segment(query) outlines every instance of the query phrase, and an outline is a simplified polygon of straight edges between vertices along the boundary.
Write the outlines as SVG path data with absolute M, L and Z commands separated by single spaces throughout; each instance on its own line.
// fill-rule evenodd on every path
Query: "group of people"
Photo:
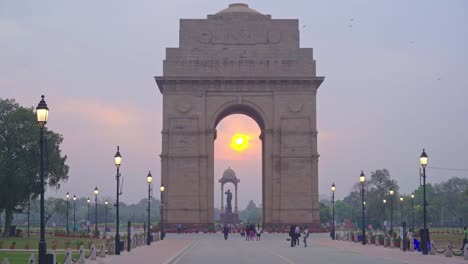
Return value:
M 263 231 L 262 227 L 259 225 L 255 226 L 254 224 L 246 224 L 244 228 L 240 227 L 240 234 L 243 238 L 245 236 L 247 241 L 255 241 L 253 240 L 259 241 L 261 237 L 261 235 Z M 225 240 L 227 240 L 228 236 L 231 231 L 230 226 L 225 224 L 223 228 L 223 232 Z M 236 232 L 236 228 L 235 227 L 234 232 Z
M 246 224 L 243 230 L 241 230 L 241 236 L 245 236 L 246 237 L 246 241 L 252 241 L 257 240 L 258 241 L 260 240 L 262 231 L 263 231 L 260 225 L 257 225 L 257 227 L 253 224 Z M 256 239 L 255 238 L 256 236 Z
M 300 238 L 302 233 L 302 235 L 304 247 L 307 247 L 307 239 L 309 235 L 309 231 L 308 230 L 305 226 L 301 233 L 299 226 L 293 225 L 291 225 L 289 233 L 291 243 L 291 247 L 298 246 L 299 246 Z

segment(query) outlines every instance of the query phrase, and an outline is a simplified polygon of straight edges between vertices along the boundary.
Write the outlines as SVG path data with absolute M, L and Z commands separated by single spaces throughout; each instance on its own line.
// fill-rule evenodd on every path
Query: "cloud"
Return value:
M 5 20 L 0 20 L 0 39 L 6 40 L 17 39 L 26 38 L 30 36 L 31 34 L 23 28 L 17 23 L 13 21 Z

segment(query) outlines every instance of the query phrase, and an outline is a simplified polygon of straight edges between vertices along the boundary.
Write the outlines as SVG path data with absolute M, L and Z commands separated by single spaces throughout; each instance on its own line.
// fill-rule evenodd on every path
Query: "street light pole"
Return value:
M 67 203 L 66 209 L 67 207 L 66 212 L 66 227 L 67 235 L 69 235 L 69 200 L 70 196 L 68 192 L 66 194 L 66 205 Z
M 386 219 L 386 204 L 387 200 L 385 199 L 383 199 L 383 213 L 384 211 L 383 216 L 383 220 L 385 223 Z M 385 227 L 386 229 L 386 226 Z
M 150 215 L 150 210 L 151 192 L 152 176 L 150 171 L 147 176 L 148 190 L 148 206 L 147 213 L 148 211 L 147 220 L 147 245 L 151 245 L 151 233 L 150 222 L 151 224 Z
M 393 237 L 393 199 L 394 191 L 392 187 L 389 192 L 391 200 L 390 199 L 391 203 L 390 205 L 391 209 L 391 225 L 390 232 Z
M 160 222 L 161 238 L 159 239 L 163 240 L 164 238 L 164 228 L 163 222 L 164 217 L 163 214 L 164 208 L 163 210 L 164 200 L 164 194 L 163 194 L 165 189 L 164 185 L 161 185 L 160 188 L 160 196 L 161 194 L 160 203 Z
M 114 159 L 117 171 L 116 178 L 117 183 L 116 196 L 116 205 L 115 203 L 116 209 L 116 225 L 115 246 L 115 253 L 116 255 L 120 255 L 120 244 L 119 223 L 119 199 L 120 193 L 119 189 L 120 179 L 120 174 L 119 169 L 122 161 L 122 157 L 119 151 L 119 146 L 117 146 L 117 151 L 114 157 Z
M 95 234 L 96 238 L 99 238 L 98 227 L 98 216 L 97 218 L 98 212 L 98 197 L 97 199 L 98 194 L 98 190 L 97 185 L 94 190 L 95 198 Z
M 422 174 L 423 180 L 423 213 L 424 227 L 423 234 L 421 234 L 422 247 L 422 251 L 424 255 L 428 255 L 428 248 L 427 244 L 430 240 L 429 235 L 429 231 L 427 227 L 427 214 L 426 209 L 427 205 L 426 196 L 426 173 L 425 169 L 428 163 L 428 157 L 423 148 L 423 151 L 420 157 L 420 163 L 423 169 L 423 176 Z
M 403 203 L 404 199 L 402 195 L 400 195 L 400 221 L 402 225 L 403 222 Z
M 413 233 L 415 231 L 414 228 L 414 196 L 415 198 L 414 191 L 411 195 L 411 199 L 412 215 L 412 229 Z
M 334 183 L 333 183 L 331 187 L 332 195 L 332 240 L 335 240 L 335 207 L 335 195 L 336 187 Z
M 74 203 L 73 204 L 73 234 L 75 234 L 76 230 L 76 198 L 77 200 L 76 195 L 74 195 L 73 198 Z
M 107 209 L 108 201 L 109 200 L 105 200 L 105 224 L 104 239 L 108 238 L 107 237 L 107 223 L 108 219 L 107 217 L 107 213 L 108 207 Z
M 88 234 L 90 231 L 89 227 L 90 223 L 90 219 L 89 215 L 90 209 L 90 201 L 91 203 L 89 196 L 87 199 L 87 230 Z
M 361 172 L 360 179 L 361 187 L 362 205 L 362 244 L 365 245 L 366 243 L 365 224 L 365 207 L 364 190 L 365 176 L 362 170 Z
M 39 125 L 40 129 L 40 237 L 38 249 L 39 251 L 39 264 L 46 264 L 46 253 L 47 249 L 45 237 L 45 202 L 44 198 L 45 188 L 44 162 L 44 127 L 48 120 L 48 114 L 49 110 L 47 105 L 44 99 L 44 95 L 42 95 L 41 100 L 36 108 L 36 113 L 37 121 Z

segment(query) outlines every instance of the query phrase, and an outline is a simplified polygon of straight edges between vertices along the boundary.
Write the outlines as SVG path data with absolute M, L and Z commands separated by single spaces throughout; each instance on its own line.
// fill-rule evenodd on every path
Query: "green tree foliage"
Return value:
M 13 213 L 15 208 L 23 206 L 26 204 L 30 197 L 34 199 L 40 194 L 39 175 L 39 164 L 40 160 L 39 143 L 39 130 L 33 108 L 28 108 L 22 107 L 12 99 L 0 100 L 0 210 L 5 211 L 5 226 L 3 236 L 8 235 L 8 231 L 13 218 Z M 46 185 L 50 188 L 60 188 L 60 182 L 68 179 L 68 172 L 69 168 L 66 164 L 67 156 L 62 156 L 60 146 L 63 140 L 62 136 L 49 130 L 45 129 L 47 162 L 46 163 Z
M 332 218 L 331 211 L 332 211 L 331 208 L 324 203 L 322 202 L 320 202 L 320 221 L 322 225 L 327 225 L 331 224 L 331 216 Z
M 240 220 L 241 220 L 245 222 L 256 224 L 262 222 L 262 208 L 257 207 L 255 203 L 251 200 L 247 206 L 245 210 L 240 211 L 239 216 Z

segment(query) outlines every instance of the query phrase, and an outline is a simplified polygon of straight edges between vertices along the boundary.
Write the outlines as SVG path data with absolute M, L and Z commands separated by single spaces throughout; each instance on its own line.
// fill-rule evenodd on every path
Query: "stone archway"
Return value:
M 232 4 L 226 9 L 204 19 L 180 19 L 180 48 L 167 48 L 163 76 L 155 78 L 163 97 L 163 118 L 161 168 L 161 179 L 166 188 L 165 195 L 164 219 L 166 223 L 196 226 L 211 226 L 214 220 L 214 140 L 216 136 L 216 125 L 226 116 L 237 113 L 246 114 L 255 120 L 261 129 L 263 168 L 262 177 L 264 226 L 293 224 L 319 225 L 317 132 L 316 125 L 316 93 L 324 77 L 317 77 L 311 48 L 299 48 L 298 19 L 275 20 L 254 10 L 243 4 Z

